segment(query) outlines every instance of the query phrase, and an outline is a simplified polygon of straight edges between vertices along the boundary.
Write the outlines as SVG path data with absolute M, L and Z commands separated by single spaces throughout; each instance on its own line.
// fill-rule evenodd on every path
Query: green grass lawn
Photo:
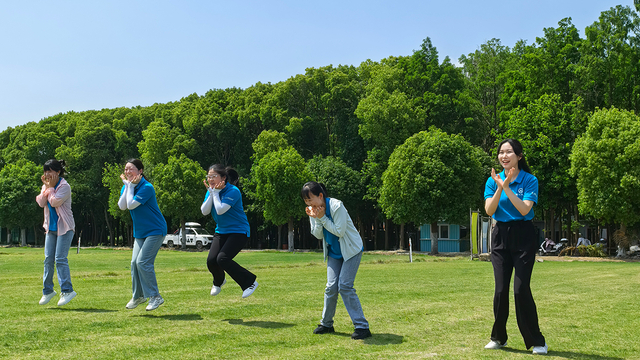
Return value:
M 56 307 L 58 296 L 45 306 L 37 305 L 42 293 L 43 248 L 0 248 L 0 358 L 15 359 L 515 359 L 533 357 L 525 348 L 517 327 L 512 299 L 509 323 L 509 347 L 502 350 L 484 350 L 483 346 L 488 342 L 492 323 L 493 274 L 490 263 L 474 260 L 416 255 L 412 264 L 406 255 L 365 254 L 355 284 L 373 334 L 372 338 L 356 341 L 349 338 L 353 328 L 341 300 L 335 318 L 336 334 L 312 335 L 321 315 L 326 268 L 319 253 L 243 252 L 235 259 L 258 275 L 259 287 L 251 297 L 241 300 L 241 289 L 229 278 L 220 296 L 209 296 L 212 280 L 205 264 L 207 253 L 161 250 L 156 261 L 159 289 L 166 303 L 152 313 L 145 311 L 145 304 L 134 310 L 124 309 L 131 296 L 130 259 L 132 250 L 82 249 L 78 255 L 72 248 L 69 259 L 73 284 L 78 296 L 64 307 Z M 615 262 L 566 262 L 546 261 L 535 265 L 532 286 L 540 319 L 540 326 L 550 348 L 548 359 L 640 359 L 640 264 Z

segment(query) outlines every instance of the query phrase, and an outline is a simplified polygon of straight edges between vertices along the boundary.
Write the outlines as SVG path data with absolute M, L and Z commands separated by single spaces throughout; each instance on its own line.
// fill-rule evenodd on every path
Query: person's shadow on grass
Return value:
M 225 321 L 232 325 L 239 325 L 264 328 L 270 329 L 274 329 L 287 328 L 295 326 L 294 324 L 283 323 L 279 322 L 265 321 L 248 321 L 246 322 L 241 319 L 225 319 L 221 321 Z
M 142 315 L 137 315 L 140 317 L 153 318 L 169 320 L 174 321 L 198 321 L 203 320 L 202 316 L 198 314 L 176 314 L 158 315 L 148 314 L 144 314 Z
M 403 336 L 394 334 L 380 333 L 372 333 L 371 337 L 363 339 L 364 344 L 369 345 L 380 345 L 401 344 L 403 341 Z M 347 337 L 351 337 L 351 333 L 335 332 L 325 335 L 334 336 Z
M 117 310 L 100 309 L 88 308 L 62 308 L 59 307 L 55 308 L 49 308 L 50 310 L 67 311 L 83 312 L 92 313 L 101 313 L 116 312 Z
M 576 359 L 599 360 L 625 360 L 622 358 L 616 357 L 604 356 L 592 354 L 587 354 L 575 352 L 567 351 L 559 351 L 549 350 L 547 356 L 553 356 L 562 357 L 568 359 Z M 533 352 L 530 350 L 515 349 L 511 348 L 505 347 L 500 350 L 503 351 L 514 353 L 530 354 Z

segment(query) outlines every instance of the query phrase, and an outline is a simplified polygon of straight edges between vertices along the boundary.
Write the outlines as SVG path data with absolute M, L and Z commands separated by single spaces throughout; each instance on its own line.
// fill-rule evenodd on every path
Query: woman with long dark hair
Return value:
M 239 187 L 239 175 L 233 168 L 215 164 L 209 168 L 207 178 L 204 182 L 207 191 L 201 209 L 203 215 L 211 214 L 216 223 L 216 227 L 207 260 L 207 266 L 213 277 L 213 285 L 210 293 L 213 297 L 221 292 L 221 288 L 226 282 L 225 271 L 243 290 L 242 299 L 250 296 L 258 286 L 255 275 L 237 263 L 233 259 L 242 249 L 247 242 L 250 235 L 250 227 L 243 206 L 242 197 Z
M 61 289 L 61 295 L 57 306 L 63 306 L 73 299 L 77 294 L 73 289 L 67 257 L 75 231 L 75 223 L 71 207 L 72 200 L 71 195 L 71 187 L 64 178 L 64 160 L 50 159 L 43 165 L 44 173 L 41 177 L 42 183 L 41 193 L 36 197 L 36 201 L 44 210 L 44 221 L 43 226 L 46 234 L 44 251 L 45 253 L 43 283 L 43 295 L 38 304 L 46 305 L 56 294 L 53 288 L 53 277 L 54 263 L 57 270 L 58 281 Z
M 133 221 L 134 244 L 131 265 L 132 287 L 132 298 L 126 305 L 126 309 L 132 309 L 149 300 L 146 311 L 154 310 L 165 302 L 159 293 L 154 266 L 155 259 L 167 233 L 167 226 L 166 221 L 158 206 L 154 186 L 145 178 L 143 163 L 137 159 L 129 159 L 125 165 L 124 172 L 120 176 L 124 184 L 121 190 L 121 196 L 118 202 L 120 210 L 129 210 Z
M 305 183 L 301 191 L 301 196 L 307 205 L 306 212 L 310 218 L 311 232 L 316 238 L 323 240 L 323 246 L 324 258 L 327 262 L 327 280 L 324 298 L 324 305 L 321 322 L 312 333 L 317 334 L 334 333 L 333 323 L 339 293 L 355 328 L 351 336 L 352 339 L 363 339 L 372 336 L 369 328 L 369 324 L 364 316 L 361 304 L 354 288 L 354 283 L 363 253 L 363 242 L 348 213 L 342 202 L 334 198 L 329 198 L 323 184 L 312 182 Z
M 490 256 L 494 270 L 495 290 L 493 303 L 494 311 L 494 323 L 491 335 L 491 340 L 484 348 L 489 349 L 498 349 L 507 345 L 506 323 L 509 313 L 509 287 L 512 274 L 515 268 L 514 288 L 517 323 L 527 349 L 533 347 L 533 354 L 546 354 L 548 349 L 545 339 L 539 328 L 537 310 L 531 291 L 530 282 L 538 245 L 535 229 L 532 220 L 534 216 L 533 206 L 538 201 L 538 180 L 531 172 L 524 155 L 522 145 L 515 139 L 507 139 L 498 144 L 498 160 L 504 171 L 498 174 L 492 169 L 491 176 L 486 183 L 484 195 L 486 213 L 492 216 L 497 222 L 492 231 L 491 248 Z

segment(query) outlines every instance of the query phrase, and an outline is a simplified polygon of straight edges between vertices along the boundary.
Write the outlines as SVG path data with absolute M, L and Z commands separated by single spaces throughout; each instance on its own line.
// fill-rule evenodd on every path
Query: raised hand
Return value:
M 491 171 L 491 176 L 494 181 L 495 181 L 498 186 L 498 187 L 502 188 L 504 183 L 503 181 L 497 173 L 496 175 L 495 169 L 492 168 Z
M 138 184 L 141 180 L 142 178 L 142 174 L 140 174 L 136 176 L 131 180 L 132 185 L 133 184 Z
M 515 176 L 516 169 L 515 168 L 511 168 L 508 173 L 507 173 L 504 181 L 502 186 L 509 186 L 510 183 L 514 180 Z

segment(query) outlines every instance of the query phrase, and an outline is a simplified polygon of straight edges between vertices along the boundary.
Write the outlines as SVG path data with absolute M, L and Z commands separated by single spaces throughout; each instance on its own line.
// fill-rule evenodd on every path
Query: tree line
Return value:
M 135 107 L 61 113 L 0 132 L 0 225 L 4 228 L 29 228 L 42 240 L 42 212 L 33 199 L 40 192 L 42 164 L 51 157 L 67 161 L 67 178 L 73 189 L 73 212 L 84 244 L 120 246 L 131 245 L 132 226 L 129 214 L 116 208 L 122 182 L 118 179 L 127 158 L 140 158 L 157 192 L 159 205 L 172 229 L 194 220 L 214 228 L 213 220 L 199 213 L 207 167 L 217 162 L 238 169 L 252 232 L 249 247 L 280 248 L 285 241 L 289 248 L 318 248 L 318 241 L 310 235 L 299 190 L 306 180 L 325 182 L 330 195 L 343 201 L 365 240 L 367 250 L 406 248 L 406 234 L 416 234 L 418 226 L 443 221 L 467 223 L 469 208 L 483 209 L 482 189 L 496 158 L 494 146 L 506 136 L 520 140 L 541 190 L 535 218 L 545 221 L 545 231 L 566 237 L 581 225 L 599 223 L 632 234 L 640 217 L 640 163 L 633 158 L 640 155 L 638 110 L 640 106 L 640 19 L 631 7 L 617 6 L 605 11 L 581 34 L 567 17 L 530 44 L 520 41 L 510 48 L 494 38 L 454 63 L 447 57 L 441 60 L 429 37 L 410 56 L 393 56 L 377 61 L 366 60 L 358 66 L 331 66 L 313 68 L 279 83 L 259 83 L 247 88 L 212 89 L 203 95 L 192 94 L 174 102 Z

